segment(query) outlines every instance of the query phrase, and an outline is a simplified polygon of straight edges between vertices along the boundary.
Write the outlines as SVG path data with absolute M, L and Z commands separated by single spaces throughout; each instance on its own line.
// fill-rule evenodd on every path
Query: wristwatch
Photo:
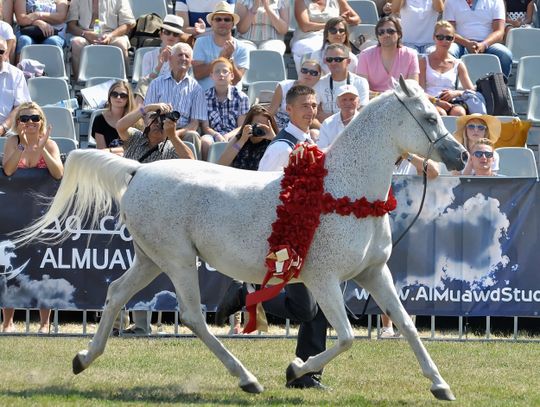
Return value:
M 412 161 L 414 157 L 411 153 L 408 153 L 407 157 L 407 161 L 409 162 L 413 162 Z
M 25 146 L 22 144 L 18 144 L 17 147 L 18 150 L 22 152 L 25 150 Z

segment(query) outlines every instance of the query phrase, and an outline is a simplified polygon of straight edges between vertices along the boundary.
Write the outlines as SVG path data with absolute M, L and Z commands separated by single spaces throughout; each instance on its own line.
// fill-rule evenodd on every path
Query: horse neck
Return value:
M 390 186 L 395 161 L 398 155 L 397 150 L 393 145 L 391 138 L 391 133 L 396 130 L 386 126 L 384 118 L 376 110 L 368 113 L 363 112 L 352 121 L 345 131 L 332 145 L 327 152 L 325 161 L 328 174 L 325 180 L 325 190 L 331 193 L 337 198 L 344 196 L 348 196 L 354 200 L 364 196 L 369 200 L 385 200 Z

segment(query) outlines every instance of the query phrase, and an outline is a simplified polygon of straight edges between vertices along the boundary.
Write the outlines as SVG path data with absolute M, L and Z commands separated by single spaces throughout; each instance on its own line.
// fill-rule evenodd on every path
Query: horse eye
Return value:
M 437 119 L 434 117 L 429 117 L 425 119 L 429 122 L 428 123 L 433 125 L 437 124 Z

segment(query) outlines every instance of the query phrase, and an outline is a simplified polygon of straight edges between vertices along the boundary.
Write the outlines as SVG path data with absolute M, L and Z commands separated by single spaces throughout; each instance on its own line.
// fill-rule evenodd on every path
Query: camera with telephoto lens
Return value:
M 262 137 L 266 135 L 266 131 L 261 127 L 257 124 L 253 124 L 252 127 L 252 136 L 258 137 Z
M 162 113 L 161 112 L 160 110 L 157 110 L 155 116 L 159 122 L 161 128 L 163 128 L 164 122 L 167 119 L 169 119 L 176 123 L 180 117 L 180 113 L 178 111 L 174 111 Z

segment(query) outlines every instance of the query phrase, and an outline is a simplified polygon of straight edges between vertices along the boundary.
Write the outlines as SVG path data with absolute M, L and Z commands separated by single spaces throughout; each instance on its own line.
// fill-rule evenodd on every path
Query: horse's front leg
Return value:
M 137 292 L 146 286 L 160 274 L 161 270 L 143 253 L 142 253 L 135 244 L 136 253 L 133 265 L 118 279 L 112 282 L 108 289 L 104 310 L 97 331 L 89 344 L 88 350 L 84 350 L 77 353 L 73 360 L 72 365 L 74 374 L 78 374 L 84 370 L 98 357 L 103 353 L 115 319 L 123 305 Z
M 422 343 L 412 320 L 405 310 L 398 297 L 392 278 L 390 271 L 385 263 L 381 265 L 372 267 L 366 270 L 356 277 L 355 280 L 360 285 L 370 292 L 374 299 L 385 314 L 389 316 L 409 343 L 421 367 L 424 376 L 428 378 L 432 381 L 431 391 L 436 398 L 442 400 L 456 400 L 448 384 L 447 384 L 440 374 L 437 367 Z
M 335 330 L 338 338 L 337 342 L 334 346 L 315 356 L 311 356 L 304 362 L 299 358 L 295 358 L 287 369 L 286 378 L 288 383 L 308 373 L 321 371 L 329 362 L 337 356 L 351 347 L 354 337 L 353 331 L 346 314 L 342 293 L 338 281 L 324 281 L 320 279 L 316 281 L 305 281 L 304 283 L 311 292 L 329 323 Z

